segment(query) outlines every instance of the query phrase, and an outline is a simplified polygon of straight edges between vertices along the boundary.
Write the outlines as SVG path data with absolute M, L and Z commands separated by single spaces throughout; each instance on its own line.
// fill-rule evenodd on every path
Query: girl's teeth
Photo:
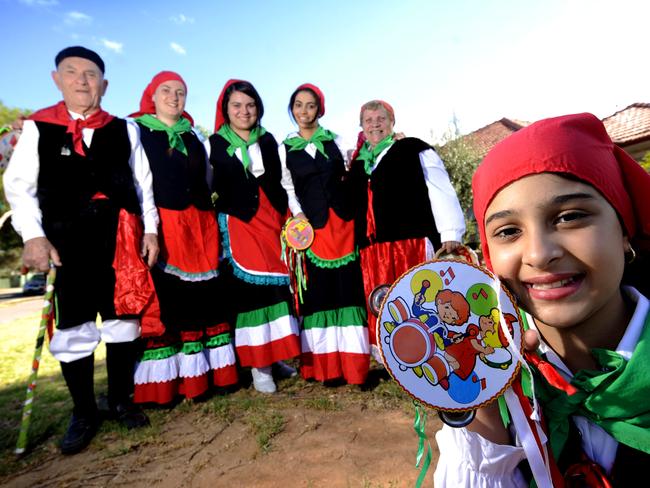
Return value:
M 548 289 L 559 288 L 568 284 L 572 282 L 574 278 L 569 278 L 555 282 L 549 283 L 545 283 L 531 284 L 531 288 L 535 289 L 544 290 Z

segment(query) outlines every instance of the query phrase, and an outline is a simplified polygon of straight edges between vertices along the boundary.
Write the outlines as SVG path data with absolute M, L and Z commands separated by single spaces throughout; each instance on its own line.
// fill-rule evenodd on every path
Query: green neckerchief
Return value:
M 337 135 L 330 131 L 319 126 L 313 135 L 309 139 L 305 139 L 299 135 L 297 137 L 287 138 L 282 142 L 290 147 L 289 151 L 297 151 L 305 149 L 312 142 L 319 152 L 327 159 L 329 158 L 325 151 L 323 142 L 332 141 L 336 139 Z
M 217 132 L 220 135 L 231 145 L 226 149 L 229 156 L 233 156 L 235 153 L 237 148 L 241 148 L 242 158 L 242 163 L 246 171 L 250 164 L 250 158 L 248 154 L 248 147 L 257 142 L 260 137 L 266 133 L 266 131 L 262 126 L 257 126 L 251 130 L 248 142 L 243 139 L 234 131 L 232 129 L 228 123 L 224 123 Z
M 157 118 L 150 114 L 145 114 L 135 119 L 135 120 L 151 130 L 165 131 L 167 133 L 169 145 L 172 148 L 177 150 L 187 156 L 188 152 L 182 139 L 181 134 L 191 131 L 191 123 L 186 118 L 182 117 L 171 127 L 165 124 Z
M 375 147 L 371 149 L 369 144 L 366 140 L 362 146 L 357 157 L 357 159 L 364 161 L 364 168 L 367 175 L 371 174 L 374 165 L 377 157 L 388 147 L 394 142 L 393 138 L 395 134 L 391 134 L 379 142 Z
M 570 416 L 579 414 L 602 428 L 619 442 L 650 455 L 650 362 L 650 313 L 645 319 L 641 335 L 629 362 L 616 352 L 603 349 L 593 349 L 592 353 L 598 365 L 598 370 L 579 370 L 569 382 L 579 390 L 572 396 L 550 385 L 531 364 L 535 378 L 535 391 L 547 420 L 551 447 L 556 459 L 561 453 L 569 436 Z

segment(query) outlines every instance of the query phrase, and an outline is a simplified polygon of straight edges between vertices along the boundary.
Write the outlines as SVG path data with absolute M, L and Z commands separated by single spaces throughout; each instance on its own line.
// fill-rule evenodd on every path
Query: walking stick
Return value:
M 37 335 L 36 342 L 32 364 L 32 368 L 27 388 L 25 401 L 23 405 L 22 416 L 19 434 L 15 451 L 16 456 L 24 453 L 27 445 L 27 436 L 33 407 L 34 391 L 36 387 L 36 380 L 47 327 L 48 323 L 52 316 L 54 308 L 53 303 L 54 287 L 54 283 L 56 275 L 56 267 L 51 267 L 46 279 L 46 289 L 40 323 Z

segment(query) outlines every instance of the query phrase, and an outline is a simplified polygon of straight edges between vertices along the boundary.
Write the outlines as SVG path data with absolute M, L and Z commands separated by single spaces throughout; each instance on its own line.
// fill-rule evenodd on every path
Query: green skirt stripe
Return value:
M 242 312 L 237 317 L 236 324 L 236 328 L 255 327 L 267 324 L 276 320 L 282 317 L 292 315 L 290 314 L 289 305 L 285 302 L 280 302 L 280 303 L 267 307 L 248 312 Z
M 195 354 L 203 351 L 204 347 L 201 341 L 194 341 L 192 342 L 184 342 L 181 349 L 181 353 L 188 355 Z
M 205 344 L 206 348 L 215 348 L 224 345 L 229 344 L 231 341 L 230 335 L 227 331 L 226 333 L 220 334 L 210 338 Z
M 180 351 L 180 345 L 173 345 L 171 346 L 164 347 L 153 349 L 145 350 L 140 361 L 159 360 L 166 359 L 175 355 Z
M 318 312 L 304 317 L 303 325 L 303 329 L 318 328 L 325 328 L 331 326 L 361 326 L 366 324 L 366 312 L 365 308 L 356 306 L 351 306 L 334 310 Z

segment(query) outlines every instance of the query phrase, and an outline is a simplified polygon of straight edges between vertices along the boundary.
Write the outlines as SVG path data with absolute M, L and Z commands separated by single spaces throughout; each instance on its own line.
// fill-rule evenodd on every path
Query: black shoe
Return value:
M 76 417 L 74 414 L 71 419 L 67 430 L 62 440 L 60 447 L 61 453 L 65 455 L 75 454 L 83 450 L 91 442 L 97 431 L 99 424 L 97 417 Z
M 148 417 L 137 404 L 130 403 L 125 403 L 119 404 L 111 410 L 112 417 L 129 430 L 142 427 L 149 426 L 150 422 Z

